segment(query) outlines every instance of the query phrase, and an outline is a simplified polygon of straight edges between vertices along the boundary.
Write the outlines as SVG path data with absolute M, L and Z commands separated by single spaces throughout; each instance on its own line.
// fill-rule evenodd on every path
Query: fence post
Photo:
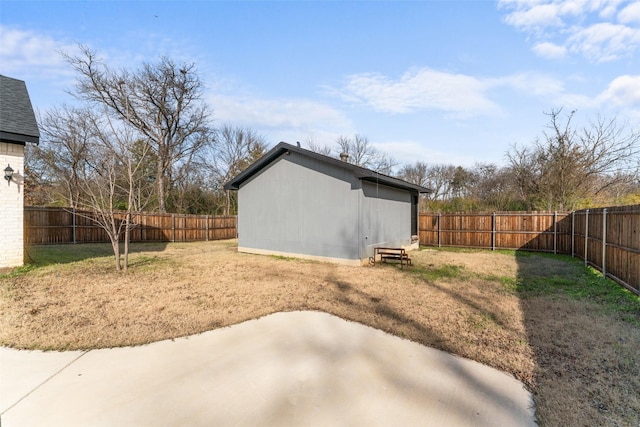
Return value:
M 571 216 L 572 214 L 571 233 L 571 256 L 574 257 L 575 255 L 575 211 L 572 211 Z
M 437 243 L 438 247 L 441 247 L 441 214 L 439 211 L 437 218 Z
M 557 254 L 557 211 L 554 211 L 554 250 L 554 254 Z
M 171 214 L 171 218 L 172 236 L 172 242 L 175 242 L 175 215 L 173 214 Z
M 587 266 L 588 262 L 588 228 L 589 222 L 588 224 L 589 216 L 589 209 L 586 209 L 585 214 L 585 227 L 584 248 L 584 265 Z
M 77 225 L 76 224 L 76 212 L 75 208 L 72 208 L 72 228 L 73 244 L 75 244 L 77 243 L 76 232 Z
M 496 227 L 497 229 L 496 220 L 496 214 L 494 211 L 492 214 L 492 245 L 491 249 L 492 251 L 495 250 L 496 240 Z
M 604 278 L 606 278 L 606 236 L 607 218 L 606 220 L 607 214 L 607 210 L 605 207 L 602 212 L 603 213 L 602 234 L 602 273 Z
M 205 216 L 205 230 L 206 234 L 205 237 L 205 241 L 208 241 L 209 239 L 209 229 L 208 218 L 209 218 L 208 214 L 206 215 Z

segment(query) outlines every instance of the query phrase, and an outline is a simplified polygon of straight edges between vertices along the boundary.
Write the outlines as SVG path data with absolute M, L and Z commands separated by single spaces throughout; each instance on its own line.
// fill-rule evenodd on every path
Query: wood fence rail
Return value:
M 640 296 L 640 205 L 567 212 L 504 212 L 482 213 L 420 213 L 419 218 L 420 245 L 497 249 L 509 249 L 550 252 L 558 254 L 569 254 L 580 258 L 623 286 Z
M 150 213 L 139 212 L 130 214 L 133 225 L 130 238 L 130 242 L 177 242 L 217 240 L 235 238 L 236 234 L 237 221 L 235 216 L 190 215 Z M 92 220 L 94 214 L 90 211 L 76 210 L 68 208 L 34 207 L 24 207 L 24 244 L 36 244 L 95 243 L 109 242 L 109 238 L 104 230 Z M 118 219 L 124 221 L 126 213 L 118 213 Z

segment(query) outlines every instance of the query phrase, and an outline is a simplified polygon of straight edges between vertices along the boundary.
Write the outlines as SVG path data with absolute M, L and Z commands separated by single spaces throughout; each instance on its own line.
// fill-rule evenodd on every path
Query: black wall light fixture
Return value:
M 8 184 L 9 186 L 10 184 L 10 183 L 13 178 L 13 174 L 14 170 L 8 164 L 7 168 L 4 169 L 4 178 L 7 180 Z

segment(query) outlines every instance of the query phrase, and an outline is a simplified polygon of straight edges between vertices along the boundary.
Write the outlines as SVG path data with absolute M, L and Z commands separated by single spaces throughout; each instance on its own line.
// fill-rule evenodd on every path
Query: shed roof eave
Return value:
M 358 179 L 383 183 L 386 185 L 410 191 L 414 191 L 420 193 L 432 193 L 430 189 L 396 178 L 327 156 L 281 142 L 261 158 L 224 185 L 224 190 L 238 190 L 243 183 L 259 172 L 279 157 L 289 152 L 294 152 L 343 168 L 350 170 Z
M 388 186 L 405 190 L 414 192 L 419 193 L 427 194 L 432 193 L 432 190 L 403 180 L 385 175 L 379 174 L 378 175 L 374 170 L 373 173 L 364 174 L 360 174 L 356 173 L 356 176 L 360 179 L 364 181 L 375 183 L 381 183 Z

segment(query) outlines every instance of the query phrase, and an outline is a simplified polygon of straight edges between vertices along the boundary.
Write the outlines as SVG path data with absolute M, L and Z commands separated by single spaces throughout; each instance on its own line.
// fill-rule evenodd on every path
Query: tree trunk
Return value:
M 157 175 L 156 177 L 157 181 L 158 197 L 158 208 L 160 213 L 166 213 L 165 193 L 164 170 L 162 156 L 159 155 L 157 165 Z
M 127 212 L 126 217 L 125 225 L 124 246 L 124 270 L 127 271 L 128 269 L 129 241 L 130 239 L 131 216 L 130 212 Z
M 114 236 L 110 236 L 110 238 L 114 254 L 116 265 L 116 270 L 119 271 L 122 269 L 121 265 L 120 250 L 119 246 L 118 235 Z

